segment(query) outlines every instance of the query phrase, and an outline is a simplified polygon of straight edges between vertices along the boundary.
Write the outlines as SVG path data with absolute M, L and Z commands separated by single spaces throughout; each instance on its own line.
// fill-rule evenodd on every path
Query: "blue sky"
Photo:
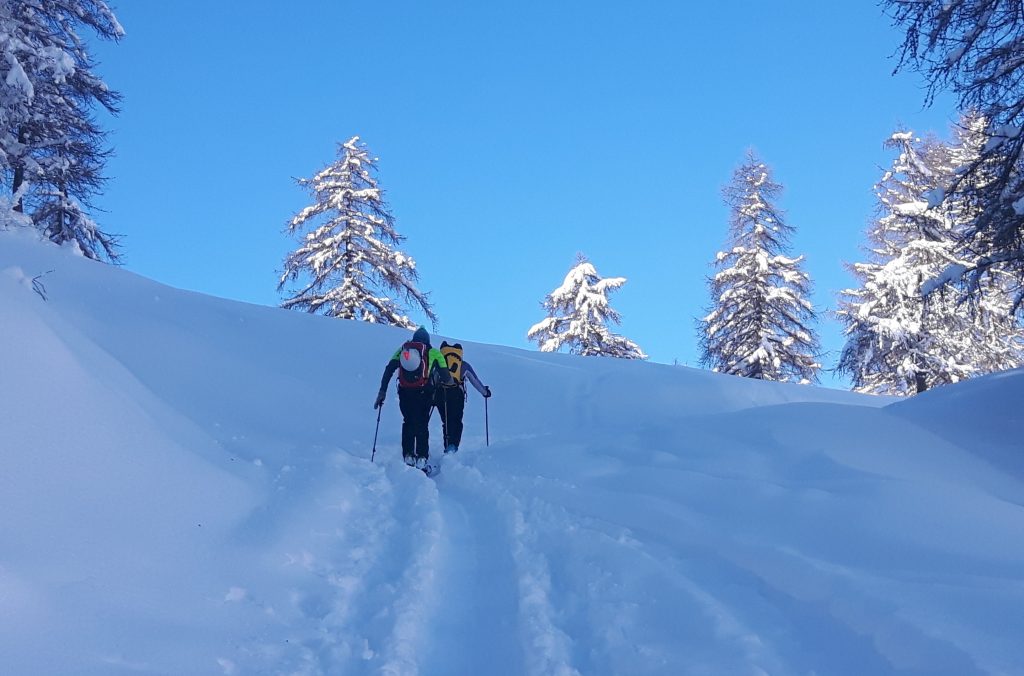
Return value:
M 120 115 L 107 121 L 115 151 L 99 218 L 105 230 L 122 234 L 127 269 L 177 287 L 264 305 L 277 305 L 276 275 L 294 242 L 282 231 L 290 216 L 309 202 L 292 177 L 309 176 L 335 158 L 336 144 L 358 133 L 380 159 L 378 176 L 406 243 L 440 319 L 437 333 L 457 339 L 531 348 L 525 331 L 544 316 L 539 302 L 562 281 L 578 250 L 588 255 L 603 276 L 626 276 L 629 281 L 611 300 L 624 319 L 619 331 L 639 343 L 655 362 L 698 364 L 696 321 L 709 301 L 705 282 L 713 256 L 725 243 L 728 213 L 720 194 L 749 146 L 756 149 L 785 189 L 779 204 L 796 230 L 791 253 L 807 255 L 827 367 L 833 366 L 842 343 L 838 323 L 829 317 L 837 291 L 853 283 L 842 263 L 862 259 L 863 233 L 875 207 L 871 187 L 892 157 L 881 145 L 897 125 L 944 134 L 955 114 L 951 99 L 942 97 L 926 110 L 921 80 L 913 73 L 892 75 L 901 34 L 872 2 L 638 2 L 385 2 L 205 2 L 113 4 L 127 35 L 121 43 L 98 45 L 99 73 L 126 98 Z M 823 385 L 844 386 L 823 373 Z

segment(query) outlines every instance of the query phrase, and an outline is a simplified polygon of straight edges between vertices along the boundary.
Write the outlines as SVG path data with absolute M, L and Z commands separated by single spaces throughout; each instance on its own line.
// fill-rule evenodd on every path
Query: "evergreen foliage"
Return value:
M 838 314 L 848 336 L 836 370 L 849 375 L 856 391 L 905 396 L 939 385 L 957 382 L 975 375 L 1012 368 L 1020 363 L 1021 333 L 1010 314 L 1010 300 L 1006 290 L 997 284 L 1005 274 L 996 271 L 984 281 L 985 293 L 976 294 L 973 303 L 964 303 L 952 290 L 939 287 L 934 293 L 927 293 L 946 270 L 967 266 L 960 251 L 958 233 L 975 216 L 974 206 L 959 199 L 944 199 L 941 190 L 962 163 L 973 161 L 980 153 L 985 121 L 972 114 L 961 121 L 958 143 L 946 145 L 933 138 L 922 141 L 906 130 L 894 133 L 885 145 L 898 151 L 897 159 L 875 187 L 879 215 L 869 231 L 870 260 L 849 266 L 862 283 L 859 288 L 843 290 Z
M 3 222 L 26 224 L 28 219 L 56 244 L 73 243 L 89 258 L 116 262 L 119 258 L 117 237 L 103 231 L 87 213 L 92 198 L 100 191 L 105 180 L 101 173 L 111 151 L 105 147 L 106 135 L 92 113 L 97 106 L 116 114 L 120 95 L 94 74 L 95 64 L 78 29 L 86 26 L 102 39 L 119 40 L 124 32 L 104 0 L 40 0 L 36 2 L 0 0 L 0 168 L 9 191 L 0 208 L 13 213 L 3 217 Z
M 647 359 L 646 355 L 636 343 L 622 336 L 612 333 L 608 327 L 609 322 L 620 323 L 622 317 L 609 305 L 608 294 L 624 285 L 626 278 L 601 278 L 592 263 L 582 254 L 578 254 L 574 265 L 566 276 L 561 286 L 550 293 L 542 303 L 548 316 L 528 330 L 528 338 L 538 343 L 540 351 L 555 352 L 566 346 L 570 354 L 589 356 L 606 356 L 630 359 Z
M 416 288 L 418 277 L 414 260 L 396 248 L 405 239 L 395 229 L 394 219 L 376 179 L 377 163 L 357 135 L 339 145 L 338 159 L 311 178 L 297 180 L 313 196 L 313 203 L 300 211 L 290 220 L 286 230 L 300 239 L 300 246 L 286 257 L 278 285 L 280 292 L 291 282 L 299 283 L 282 303 L 282 307 L 346 319 L 352 319 L 413 329 L 419 325 L 406 315 L 408 304 L 420 309 L 435 325 L 437 318 L 426 295 Z
M 1024 303 L 1024 170 L 1024 60 L 1021 56 L 1021 46 L 1024 42 L 1024 15 L 1018 0 L 884 0 L 883 5 L 898 25 L 906 29 L 899 67 L 910 67 L 923 73 L 927 79 L 929 103 L 937 91 L 948 88 L 959 98 L 960 110 L 976 110 L 986 122 L 986 141 L 974 158 L 963 163 L 949 176 L 941 194 L 946 201 L 972 204 L 977 208 L 958 236 L 961 240 L 960 255 L 965 264 L 947 270 L 943 280 L 959 282 L 966 293 L 977 298 L 987 292 L 982 280 L 993 275 L 999 288 L 1012 284 L 1012 310 L 1019 311 Z
M 708 281 L 712 303 L 707 314 L 700 322 L 702 363 L 719 372 L 746 377 L 776 381 L 812 382 L 817 380 L 819 342 L 811 324 L 815 318 L 812 304 L 806 299 L 811 289 L 810 278 L 801 269 L 802 257 L 787 256 L 788 240 L 793 230 L 784 220 L 775 203 L 783 188 L 772 180 L 770 169 L 751 151 L 722 193 L 731 211 L 728 249 L 718 253 L 714 264 L 719 269 Z

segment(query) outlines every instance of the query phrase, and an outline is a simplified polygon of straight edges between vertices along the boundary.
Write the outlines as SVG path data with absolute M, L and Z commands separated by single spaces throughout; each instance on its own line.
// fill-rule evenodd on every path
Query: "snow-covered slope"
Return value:
M 392 391 L 383 412 L 375 464 L 369 462 L 376 419 L 371 406 L 385 362 L 408 332 L 293 313 L 183 292 L 34 241 L 27 233 L 0 232 L 0 652 L 3 674 L 279 674 L 1024 674 L 1024 465 L 1020 435 L 1024 372 L 1002 374 L 895 403 L 826 389 L 756 382 L 657 364 L 545 354 L 466 342 L 466 357 L 494 392 L 489 408 L 490 446 L 485 445 L 483 401 L 471 390 L 463 449 L 434 481 L 400 463 L 398 402 Z M 434 418 L 432 440 L 440 445 L 440 422 Z M 32 289 L 38 274 L 48 300 Z

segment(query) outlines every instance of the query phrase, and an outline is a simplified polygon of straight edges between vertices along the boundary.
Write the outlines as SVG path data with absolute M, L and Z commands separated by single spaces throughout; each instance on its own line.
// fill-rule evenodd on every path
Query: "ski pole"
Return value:
M 489 397 L 485 397 L 485 433 L 486 445 L 489 446 L 489 424 L 488 403 Z
M 373 445 L 373 448 L 371 456 L 371 462 L 374 462 L 374 458 L 375 454 L 377 438 L 379 430 L 379 426 L 381 414 L 383 406 L 378 407 L 378 412 Z
M 441 392 L 444 397 L 444 419 L 443 434 L 445 446 L 445 453 L 449 445 L 448 435 L 449 431 L 448 423 L 447 392 Z

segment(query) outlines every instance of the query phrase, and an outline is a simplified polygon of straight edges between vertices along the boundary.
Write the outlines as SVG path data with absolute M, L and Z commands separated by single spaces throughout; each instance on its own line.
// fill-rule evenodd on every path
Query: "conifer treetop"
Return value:
M 712 301 L 705 316 L 698 322 L 701 336 L 702 363 L 718 372 L 760 379 L 813 382 L 820 365 L 816 360 L 819 340 L 810 325 L 815 317 L 812 304 L 807 300 L 810 290 L 810 278 L 801 268 L 803 257 L 788 255 L 788 239 L 792 231 L 775 203 L 783 188 L 772 179 L 770 168 L 749 150 L 744 162 L 735 170 L 732 180 L 722 191 L 730 211 L 728 247 L 716 254 L 714 264 L 717 270 L 708 280 Z
M 570 353 L 591 356 L 609 356 L 633 359 L 646 359 L 647 355 L 632 341 L 611 332 L 607 323 L 619 324 L 622 316 L 609 305 L 608 294 L 627 283 L 624 277 L 602 278 L 584 254 L 580 253 L 560 286 L 550 293 L 542 304 L 549 316 L 530 328 L 527 334 L 529 339 L 537 342 L 541 351 L 554 352 L 566 346 Z
M 418 276 L 415 260 L 397 248 L 405 239 L 395 229 L 394 219 L 376 179 L 377 163 L 357 135 L 338 146 L 338 159 L 310 178 L 297 178 L 297 183 L 309 191 L 314 200 L 289 220 L 287 231 L 300 239 L 300 246 L 287 257 L 277 286 L 281 291 L 290 282 L 304 281 L 282 303 L 283 307 L 336 317 L 413 328 L 419 325 L 408 316 L 406 308 L 412 306 L 420 309 L 435 326 L 437 318 L 426 294 L 417 289 Z

